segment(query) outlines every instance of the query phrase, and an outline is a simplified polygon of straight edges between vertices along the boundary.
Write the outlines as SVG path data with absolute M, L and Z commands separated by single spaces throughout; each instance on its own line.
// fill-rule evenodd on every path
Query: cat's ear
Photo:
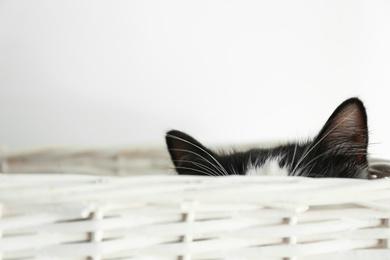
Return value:
M 187 175 L 216 175 L 215 172 L 219 166 L 216 166 L 216 155 L 205 147 L 199 142 L 190 136 L 182 132 L 176 130 L 172 130 L 166 133 L 166 142 L 168 150 L 175 167 L 178 174 Z
M 332 114 L 312 144 L 320 146 L 323 153 L 327 153 L 330 155 L 342 156 L 346 159 L 348 163 L 360 164 L 361 165 L 367 164 L 368 129 L 367 126 L 367 117 L 365 108 L 362 102 L 357 98 L 350 98 L 342 103 Z

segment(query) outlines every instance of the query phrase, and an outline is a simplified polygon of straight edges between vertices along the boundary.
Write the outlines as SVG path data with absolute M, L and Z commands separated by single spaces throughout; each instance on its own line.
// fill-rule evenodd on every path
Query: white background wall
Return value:
M 20 147 L 50 144 L 97 144 L 124 145 L 148 142 L 162 143 L 164 132 L 172 128 L 187 131 L 202 141 L 215 144 L 305 138 L 316 133 L 337 105 L 350 96 L 358 96 L 365 102 L 368 112 L 373 154 L 390 158 L 390 99 L 388 91 L 390 84 L 390 2 L 377 0 L 363 1 L 350 0 L 302 1 L 281 0 L 271 1 L 84 1 L 62 1 L 42 0 L 34 1 L 2 0 L 0 6 L 0 142 L 11 147 Z

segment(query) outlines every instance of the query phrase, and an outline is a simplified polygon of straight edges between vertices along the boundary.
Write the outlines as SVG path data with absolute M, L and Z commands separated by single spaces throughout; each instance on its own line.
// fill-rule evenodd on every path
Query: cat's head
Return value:
M 166 135 L 166 141 L 171 158 L 178 174 L 189 175 L 223 176 L 230 175 L 273 175 L 319 177 L 364 178 L 368 178 L 367 150 L 368 142 L 367 117 L 363 103 L 358 98 L 352 98 L 343 102 L 332 114 L 319 133 L 312 141 L 288 144 L 269 149 L 253 149 L 243 152 L 236 152 L 225 154 L 212 151 L 190 136 L 182 132 L 175 130 L 169 131 Z

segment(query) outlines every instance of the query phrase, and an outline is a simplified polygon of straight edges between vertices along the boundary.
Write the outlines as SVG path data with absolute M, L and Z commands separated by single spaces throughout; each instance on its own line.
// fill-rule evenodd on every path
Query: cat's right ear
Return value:
M 178 174 L 185 175 L 210 175 L 211 170 L 215 164 L 216 157 L 214 153 L 209 150 L 196 140 L 190 136 L 182 132 L 176 130 L 172 130 L 166 133 L 166 142 L 168 150 L 175 167 Z
M 332 165 L 336 165 L 338 160 L 344 164 L 358 166 L 362 169 L 366 169 L 368 167 L 367 156 L 368 138 L 367 117 L 365 108 L 362 102 L 356 98 L 350 98 L 342 103 L 332 114 L 314 141 L 314 146 L 317 151 L 311 154 L 317 154 L 323 158 L 328 158 Z M 345 178 L 350 176 L 341 176 Z

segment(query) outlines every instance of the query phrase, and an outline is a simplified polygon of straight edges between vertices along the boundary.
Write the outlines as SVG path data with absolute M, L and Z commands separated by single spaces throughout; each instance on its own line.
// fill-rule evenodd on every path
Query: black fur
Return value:
M 352 98 L 343 102 L 332 114 L 318 135 L 311 141 L 300 143 L 293 143 L 269 149 L 254 149 L 244 152 L 234 152 L 227 154 L 217 153 L 207 148 L 190 136 L 182 132 L 175 130 L 169 131 L 166 135 L 166 143 L 177 172 L 184 175 L 205 175 L 212 176 L 245 175 L 250 168 L 261 167 L 268 159 L 278 159 L 279 166 L 286 168 L 289 176 L 324 177 L 359 178 L 368 178 L 367 148 L 368 142 L 367 115 L 363 104 L 358 98 Z

